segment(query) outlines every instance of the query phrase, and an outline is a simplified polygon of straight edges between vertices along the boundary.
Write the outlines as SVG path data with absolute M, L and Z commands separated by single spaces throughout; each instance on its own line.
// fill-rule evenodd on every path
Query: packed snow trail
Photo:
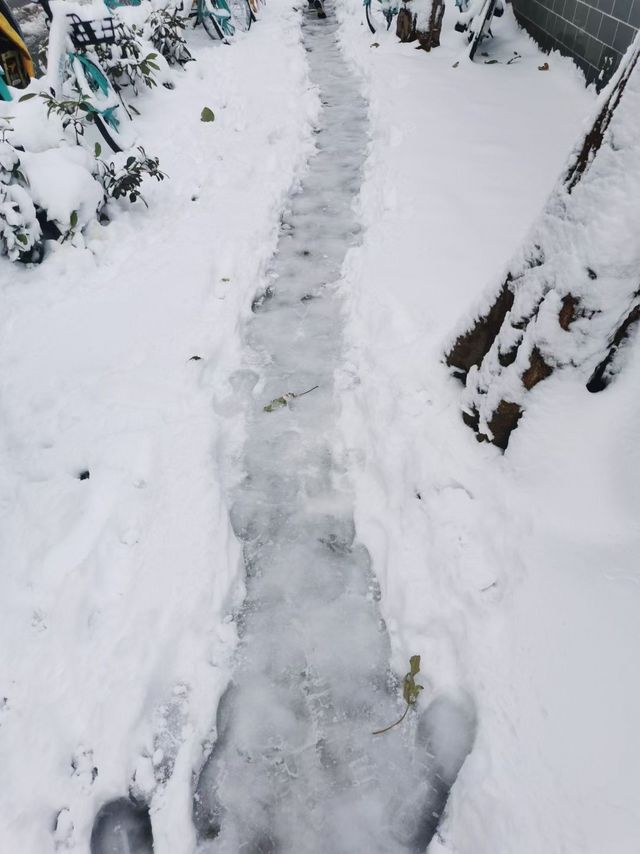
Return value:
M 248 592 L 237 622 L 241 639 L 234 678 L 217 711 L 217 742 L 201 773 L 194 799 L 194 819 L 202 852 L 329 852 L 343 854 L 423 851 L 433 834 L 449 789 L 473 741 L 473 710 L 440 701 L 382 736 L 372 733 L 398 719 L 402 711 L 397 684 L 388 671 L 389 641 L 377 607 L 378 593 L 367 551 L 356 542 L 348 480 L 332 453 L 337 412 L 333 393 L 333 375 L 341 360 L 341 301 L 336 287 L 346 252 L 357 241 L 358 227 L 353 208 L 368 142 L 366 105 L 338 47 L 332 7 L 326 22 L 306 13 L 303 28 L 313 80 L 319 89 L 323 107 L 317 130 L 317 149 L 301 191 L 294 195 L 283 219 L 281 238 L 267 289 L 256 298 L 245 332 L 246 366 L 232 379 L 237 392 L 251 402 L 244 456 L 245 477 L 233 496 L 232 523 L 244 550 Z M 300 394 L 317 386 L 309 395 L 277 401 L 270 412 L 264 406 L 288 393 Z

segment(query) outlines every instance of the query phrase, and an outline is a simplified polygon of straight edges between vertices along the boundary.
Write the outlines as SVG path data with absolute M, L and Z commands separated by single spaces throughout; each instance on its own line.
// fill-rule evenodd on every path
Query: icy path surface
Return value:
M 395 721 L 403 711 L 388 666 L 388 637 L 377 607 L 378 593 L 367 551 L 356 542 L 349 485 L 332 454 L 336 416 L 332 377 L 341 360 L 341 303 L 335 287 L 347 249 L 357 241 L 358 227 L 352 208 L 367 147 L 367 108 L 338 48 L 332 8 L 326 22 L 307 14 L 303 27 L 314 82 L 319 88 L 323 106 L 317 130 L 318 149 L 300 192 L 291 198 L 268 288 L 254 303 L 254 312 L 245 332 L 247 368 L 235 377 L 237 388 L 253 400 L 245 449 L 245 477 L 234 497 L 231 520 L 244 548 L 248 593 L 239 620 L 241 639 L 234 678 L 218 709 L 216 745 L 200 776 L 194 802 L 194 819 L 202 852 L 380 852 L 423 851 L 436 828 L 437 817 L 474 736 L 471 710 L 438 704 L 382 736 L 372 732 Z M 288 392 L 302 393 L 317 385 L 318 389 L 269 413 L 264 405 Z

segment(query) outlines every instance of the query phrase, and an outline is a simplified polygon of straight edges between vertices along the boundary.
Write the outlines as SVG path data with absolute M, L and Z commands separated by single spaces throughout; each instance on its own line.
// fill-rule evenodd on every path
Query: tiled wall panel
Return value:
M 517 18 L 545 50 L 558 49 L 564 54 L 572 57 L 585 73 L 588 82 L 596 81 L 599 87 L 605 83 L 617 67 L 622 56 L 640 28 L 640 0 L 513 0 L 514 10 Z

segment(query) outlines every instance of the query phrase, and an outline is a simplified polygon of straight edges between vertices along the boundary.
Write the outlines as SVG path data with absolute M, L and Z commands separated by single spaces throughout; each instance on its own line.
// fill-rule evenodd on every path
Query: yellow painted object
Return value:
M 28 49 L 22 37 L 14 28 L 11 23 L 5 16 L 0 13 L 0 36 L 3 36 L 15 45 L 23 70 L 32 79 L 35 75 L 33 62 Z

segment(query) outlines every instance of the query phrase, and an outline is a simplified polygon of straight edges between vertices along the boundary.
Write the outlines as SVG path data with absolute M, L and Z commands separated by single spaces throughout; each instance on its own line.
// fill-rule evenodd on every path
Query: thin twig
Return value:
M 307 394 L 319 388 L 319 385 L 317 385 L 313 387 L 304 392 L 296 394 L 295 395 L 296 399 Z
M 375 735 L 382 734 L 388 731 L 398 725 L 403 721 L 407 714 L 411 704 L 407 704 L 404 712 L 400 719 L 383 729 L 375 731 L 371 734 Z

